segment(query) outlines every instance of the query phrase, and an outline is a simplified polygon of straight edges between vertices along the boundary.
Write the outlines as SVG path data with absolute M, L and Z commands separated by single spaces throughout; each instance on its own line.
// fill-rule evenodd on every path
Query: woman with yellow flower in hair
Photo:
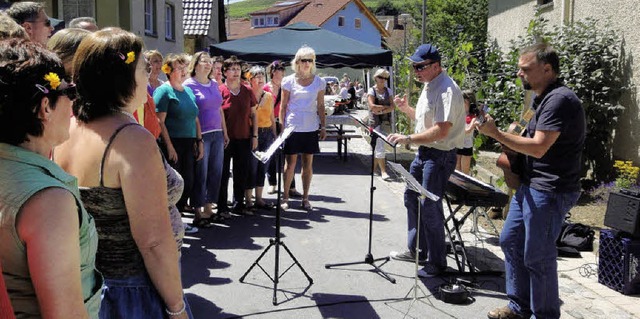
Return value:
M 154 136 L 137 122 L 131 113 L 147 100 L 147 65 L 142 55 L 143 40 L 134 34 L 118 28 L 106 28 L 90 34 L 81 42 L 73 62 L 73 78 L 78 86 L 79 98 L 74 105 L 76 120 L 69 129 L 70 140 L 55 149 L 55 161 L 68 172 L 78 178 L 83 203 L 96 222 L 99 239 L 96 266 L 105 279 L 100 312 L 100 319 L 115 318 L 189 318 L 189 307 L 184 298 L 179 265 L 179 254 L 171 223 L 168 198 L 173 196 L 170 181 L 179 178 L 174 170 L 164 162 Z
M 49 159 L 52 149 L 68 139 L 72 104 L 77 95 L 76 87 L 66 78 L 62 62 L 51 52 L 39 45 L 26 40 L 13 39 L 0 42 L 0 181 L 0 259 L 2 263 L 2 273 L 16 318 L 98 318 L 102 278 L 95 268 L 96 253 L 98 241 L 94 219 L 87 212 L 81 200 L 76 179 L 64 171 Z
M 166 150 L 166 154 L 171 164 L 180 174 L 184 180 L 184 193 L 176 205 L 180 211 L 191 210 L 187 205 L 187 200 L 191 198 L 195 179 L 195 162 L 201 160 L 204 155 L 204 146 L 200 122 L 198 118 L 199 110 L 196 103 L 196 98 L 191 88 L 183 85 L 188 75 L 187 68 L 188 60 L 185 55 L 175 55 L 171 54 L 166 57 L 162 70 L 169 80 L 155 90 L 153 96 L 158 118 L 168 131 L 169 139 L 163 139 Z M 196 216 L 194 223 L 196 227 L 211 227 L 211 224 L 207 218 L 199 218 L 204 216 Z

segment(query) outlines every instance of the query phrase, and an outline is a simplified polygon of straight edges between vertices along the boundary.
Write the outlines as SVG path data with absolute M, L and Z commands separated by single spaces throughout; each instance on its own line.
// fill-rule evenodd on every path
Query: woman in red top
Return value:
M 233 160 L 233 187 L 234 205 L 231 213 L 242 215 L 253 215 L 253 211 L 246 209 L 244 194 L 248 180 L 248 170 L 251 151 L 256 149 L 258 145 L 258 126 L 255 112 L 257 104 L 256 99 L 252 91 L 241 83 L 242 61 L 233 56 L 223 62 L 223 72 L 226 78 L 225 84 L 220 86 L 220 90 L 223 100 L 222 104 L 229 142 L 224 151 L 224 158 L 222 178 L 220 188 L 220 195 L 218 199 L 218 213 L 229 211 L 227 204 L 228 190 L 228 182 L 230 175 L 231 158 Z

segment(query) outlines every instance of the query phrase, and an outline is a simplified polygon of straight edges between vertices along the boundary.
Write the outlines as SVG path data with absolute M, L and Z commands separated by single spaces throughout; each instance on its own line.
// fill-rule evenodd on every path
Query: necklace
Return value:
M 137 123 L 137 121 L 135 117 L 131 113 L 121 110 L 119 110 L 117 111 L 125 115 L 131 119 L 135 122 Z

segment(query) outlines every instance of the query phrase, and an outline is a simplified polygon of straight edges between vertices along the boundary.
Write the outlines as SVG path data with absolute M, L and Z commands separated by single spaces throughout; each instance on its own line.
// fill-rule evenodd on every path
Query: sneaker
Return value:
M 267 193 L 269 194 L 273 194 L 277 193 L 277 187 L 275 185 L 271 185 L 271 187 L 270 185 Z
M 412 251 L 407 250 L 403 252 L 392 251 L 389 256 L 393 259 L 396 260 L 410 262 L 412 263 L 415 262 L 415 255 Z M 424 265 L 425 261 L 423 260 L 419 260 L 419 265 Z
M 426 264 L 424 268 L 420 269 L 418 272 L 418 276 L 422 278 L 430 278 L 439 276 L 443 274 L 446 268 L 447 267 L 441 267 L 430 264 Z
M 190 225 L 185 223 L 184 226 L 185 235 L 186 234 L 193 234 L 198 232 L 199 231 L 197 227 L 191 226 Z
M 385 172 L 381 174 L 381 178 L 386 181 L 390 180 L 391 178 L 389 174 Z
M 490 319 L 523 319 L 526 317 L 517 313 L 509 307 L 508 306 L 504 306 L 504 307 L 497 308 L 489 312 L 488 311 L 487 317 Z

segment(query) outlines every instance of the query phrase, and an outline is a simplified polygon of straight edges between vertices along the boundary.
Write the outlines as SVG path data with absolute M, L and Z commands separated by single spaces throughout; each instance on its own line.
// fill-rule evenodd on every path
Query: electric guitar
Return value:
M 496 165 L 503 170 L 504 178 L 508 187 L 512 189 L 517 189 L 520 184 L 520 175 L 524 169 L 524 155 L 513 150 L 502 144 L 502 152 L 496 161 Z M 509 126 L 507 133 L 522 136 L 525 132 L 525 130 L 529 122 L 535 113 L 531 108 L 527 108 L 522 115 L 520 121 L 514 122 Z

